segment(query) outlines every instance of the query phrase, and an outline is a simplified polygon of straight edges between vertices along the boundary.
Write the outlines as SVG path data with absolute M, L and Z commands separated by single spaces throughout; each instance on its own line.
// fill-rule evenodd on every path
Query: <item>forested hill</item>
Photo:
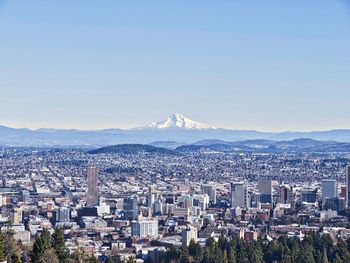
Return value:
M 280 239 L 268 242 L 260 239 L 258 241 L 248 242 L 238 238 L 234 238 L 230 240 L 223 237 L 218 238 L 220 239 L 216 243 L 212 237 L 208 239 L 203 249 L 199 244 L 192 241 L 188 247 L 177 248 L 173 247 L 163 254 L 162 262 L 171 262 L 178 263 L 182 262 L 207 263 L 300 263 L 350 263 L 350 239 L 346 240 L 338 240 L 336 244 L 328 234 L 321 235 L 317 234 L 306 235 L 302 242 L 294 238 L 282 237 Z
M 176 155 L 180 154 L 176 152 L 175 151 L 159 147 L 152 146 L 148 145 L 138 144 L 119 144 L 121 145 L 116 145 L 104 147 L 92 150 L 88 153 L 95 154 L 108 153 L 129 154 L 151 153 L 161 154 L 168 155 Z

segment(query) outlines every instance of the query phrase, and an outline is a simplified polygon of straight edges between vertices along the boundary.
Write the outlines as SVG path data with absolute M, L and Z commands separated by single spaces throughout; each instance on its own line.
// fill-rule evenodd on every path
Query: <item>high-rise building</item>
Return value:
M 338 197 L 337 188 L 337 184 L 335 179 L 323 179 L 322 182 L 322 204 L 325 205 L 326 203 L 326 199 L 329 198 L 334 198 Z
M 154 186 L 150 186 L 149 188 L 148 199 L 147 201 L 148 205 L 149 215 L 152 215 L 153 211 L 152 212 L 153 206 L 153 205 L 157 199 L 158 198 L 158 194 L 157 191 L 156 191 Z
M 301 201 L 307 203 L 315 203 L 317 200 L 317 189 L 302 189 L 301 192 Z
M 124 199 L 124 203 L 123 207 L 124 213 L 124 218 L 127 220 L 135 220 L 137 219 L 138 211 L 138 207 L 137 198 L 135 197 L 127 197 L 125 198 Z
M 350 166 L 347 166 L 346 171 L 346 189 L 347 187 L 346 192 L 346 203 L 347 207 L 350 207 Z
M 137 221 L 132 221 L 131 228 L 133 237 L 137 237 L 141 239 L 143 239 L 147 237 L 151 237 L 155 238 L 158 237 L 158 221 L 156 220 L 146 219 L 142 219 Z
M 344 185 L 340 187 L 340 192 L 339 197 L 342 198 L 346 199 L 347 194 L 345 193 L 347 193 L 347 189 L 346 185 Z
M 162 200 L 158 199 L 157 199 L 153 205 L 153 216 L 161 216 L 163 212 L 163 205 Z
M 344 211 L 346 208 L 346 202 L 344 198 L 340 198 L 336 197 L 334 198 L 326 198 L 325 204 L 324 207 L 325 210 L 331 210 L 335 211 L 340 212 Z
M 55 225 L 58 223 L 69 223 L 70 221 L 70 209 L 67 207 L 66 207 L 63 206 L 58 209 L 54 211 L 53 212 L 53 221 Z
M 204 211 L 204 210 L 208 209 L 209 201 L 209 196 L 206 194 L 195 194 L 193 197 L 193 205 L 199 207 Z
M 30 203 L 31 199 L 30 196 L 30 192 L 27 190 L 21 190 L 19 193 L 19 201 L 22 202 Z
M 198 233 L 197 228 L 194 227 L 190 225 L 188 225 L 188 227 L 182 231 L 182 239 L 181 239 L 183 247 L 184 246 L 189 246 L 191 240 L 197 242 L 197 238 L 198 236 L 197 231 Z
M 193 206 L 193 196 L 191 195 L 186 195 L 182 197 L 182 207 L 185 208 L 192 208 Z
M 22 213 L 23 215 L 22 210 L 22 208 L 18 207 L 14 207 L 13 210 L 13 224 L 17 224 L 21 223 L 23 218 Z
M 281 185 L 279 189 L 278 196 L 278 202 L 282 204 L 289 204 L 293 205 L 294 201 L 294 197 L 292 189 L 289 185 Z
M 202 192 L 203 194 L 207 194 L 209 196 L 209 200 L 212 204 L 216 204 L 216 186 L 211 184 L 205 184 L 203 185 L 202 186 Z
M 249 206 L 253 208 L 257 208 L 259 206 L 260 200 L 260 194 L 258 192 L 254 191 L 250 192 L 249 193 Z
M 237 182 L 235 183 L 231 183 L 231 207 L 235 208 L 238 207 L 244 207 L 244 208 L 248 206 L 248 192 L 247 185 L 243 182 Z
M 271 180 L 261 180 L 259 181 L 258 182 L 258 190 L 260 194 L 260 202 L 263 203 L 268 203 L 272 204 L 273 202 L 273 196 L 272 189 L 273 189 Z
M 88 207 L 92 207 L 98 205 L 98 171 L 96 167 L 89 166 L 87 172 L 87 187 L 86 206 Z

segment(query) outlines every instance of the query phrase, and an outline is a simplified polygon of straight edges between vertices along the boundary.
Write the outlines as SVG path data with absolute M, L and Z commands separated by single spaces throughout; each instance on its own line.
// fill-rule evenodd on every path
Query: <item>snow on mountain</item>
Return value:
M 170 116 L 165 120 L 148 125 L 143 127 L 139 127 L 138 129 L 162 129 L 160 130 L 175 129 L 196 130 L 198 130 L 216 129 L 215 127 L 202 123 L 195 121 L 185 117 L 181 114 L 177 113 L 174 113 L 174 114 Z

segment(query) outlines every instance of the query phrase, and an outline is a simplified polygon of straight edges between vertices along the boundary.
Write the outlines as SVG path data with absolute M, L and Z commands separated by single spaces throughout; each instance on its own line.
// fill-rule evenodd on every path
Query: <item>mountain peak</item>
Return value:
M 162 129 L 162 130 L 169 129 L 178 129 L 195 130 L 216 129 L 215 127 L 199 122 L 190 119 L 186 117 L 179 113 L 174 113 L 164 120 L 159 122 L 156 122 L 141 128 Z

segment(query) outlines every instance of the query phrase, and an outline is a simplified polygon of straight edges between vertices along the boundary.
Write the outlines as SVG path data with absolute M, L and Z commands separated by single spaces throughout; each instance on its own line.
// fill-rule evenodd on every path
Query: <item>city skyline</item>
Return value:
M 215 1 L 211 0 L 143 1 L 88 0 L 32 1 L 0 0 L 0 262 L 83 263 L 243 263 L 350 263 L 350 124 L 349 120 L 350 16 L 350 1 L 341 0 L 295 1 L 255 0 Z
M 0 1 L 0 69 L 1 73 L 0 80 L 0 124 L 13 127 L 99 129 L 115 127 L 129 128 L 163 119 L 174 112 L 178 112 L 214 126 L 232 129 L 249 129 L 267 131 L 298 130 L 303 131 L 349 128 L 347 103 L 348 93 L 348 75 L 350 48 L 350 5 L 345 1 L 312 1 L 305 3 L 290 1 L 279 3 L 268 1 L 263 5 L 258 1 L 244 1 L 213 3 L 209 1 L 178 1 L 170 4 L 159 1 L 130 3 L 110 1 L 98 4 L 91 1 L 21 3 L 14 1 Z

